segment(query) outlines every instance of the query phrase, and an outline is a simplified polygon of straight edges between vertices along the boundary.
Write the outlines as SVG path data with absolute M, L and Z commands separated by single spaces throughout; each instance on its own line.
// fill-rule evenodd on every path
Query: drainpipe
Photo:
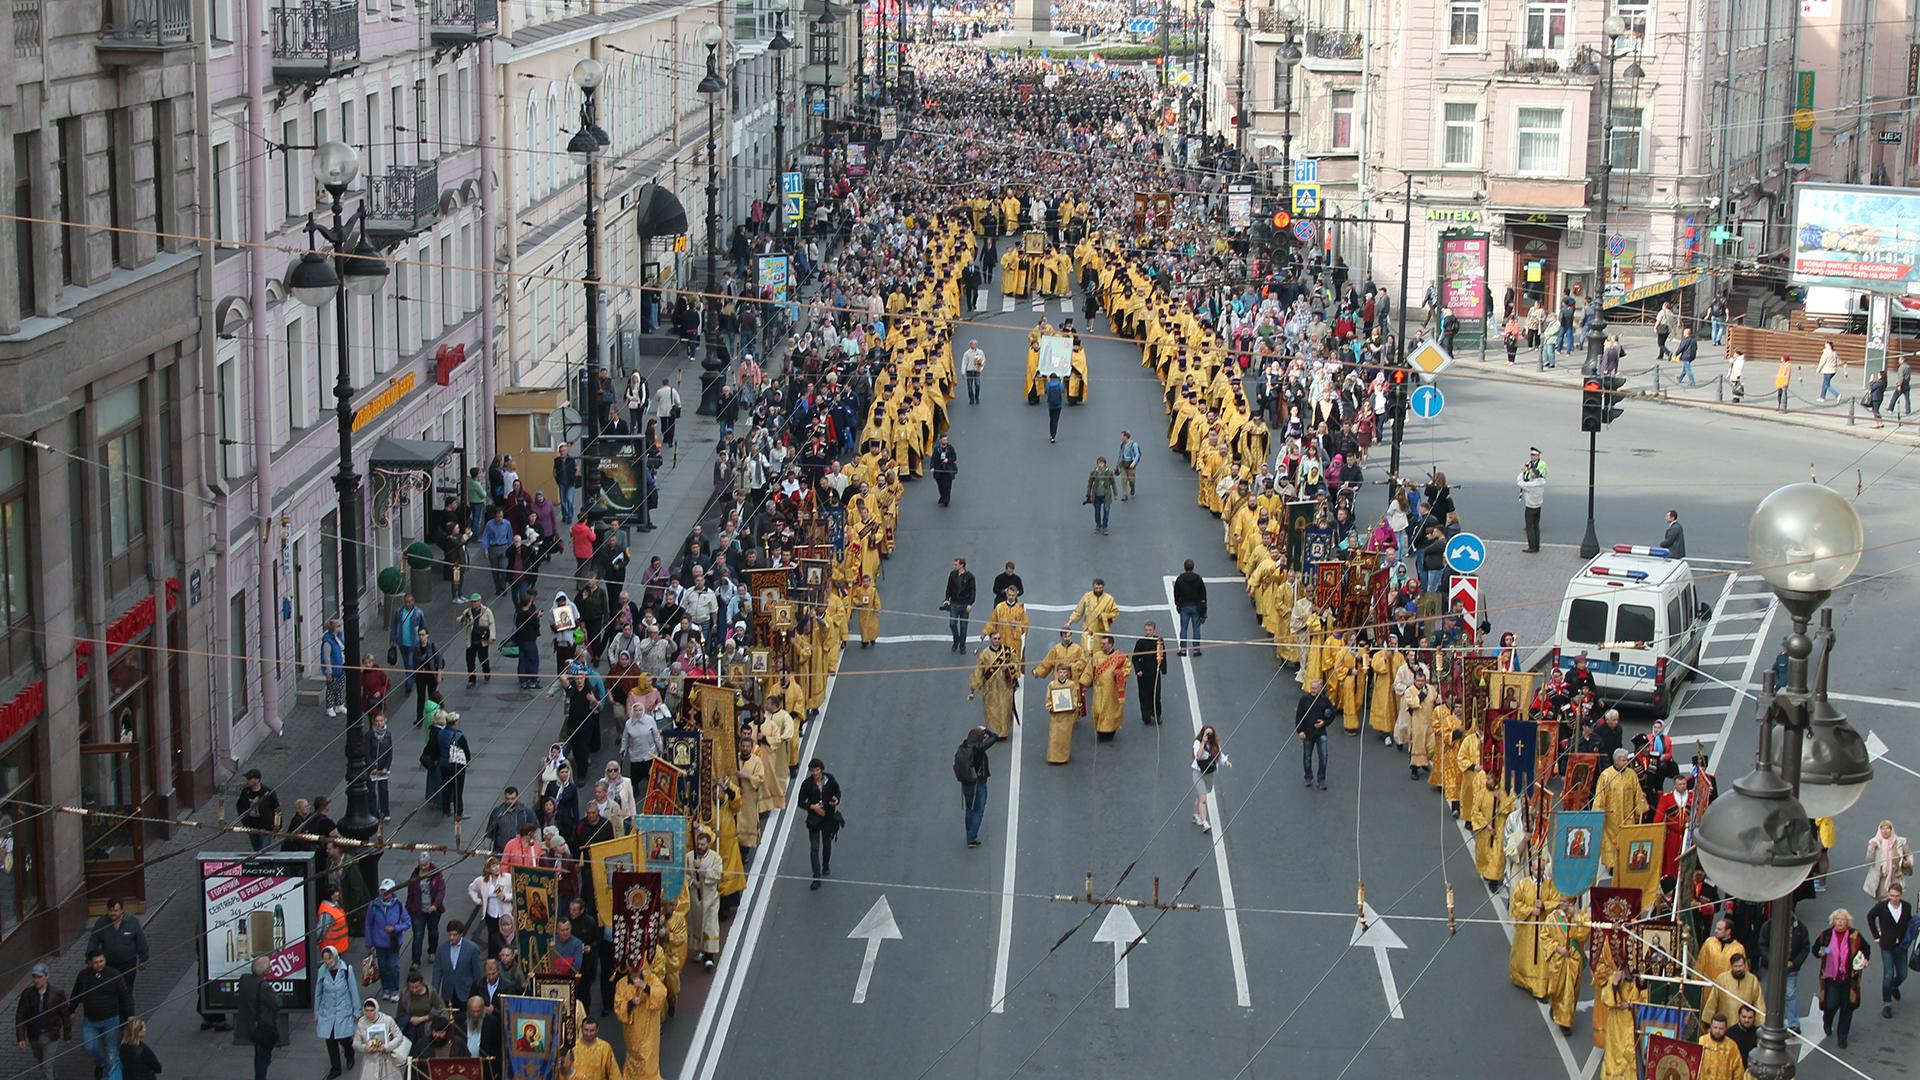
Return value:
M 496 257 L 495 189 L 495 127 L 498 106 L 495 89 L 495 70 L 491 54 L 493 39 L 484 39 L 478 45 L 476 63 L 480 99 L 478 125 L 481 207 L 479 239 L 474 256 L 479 265 L 480 286 L 477 299 L 481 310 L 481 336 L 479 350 L 482 367 L 480 384 L 481 394 L 478 440 L 480 447 L 470 463 L 484 466 L 492 457 L 496 368 L 494 350 L 497 325 L 493 298 L 496 282 L 493 273 Z
M 218 224 L 213 218 L 214 182 L 211 159 L 212 109 L 209 89 L 211 0 L 201 0 L 195 13 L 196 88 L 195 119 L 196 194 L 198 205 L 196 220 L 201 258 L 198 277 L 200 297 L 199 356 L 200 360 L 201 476 L 208 511 L 202 518 L 209 533 L 206 550 L 218 557 L 213 569 L 212 641 L 233 641 L 229 620 L 230 570 L 225 554 L 228 542 L 229 496 L 222 474 L 225 448 L 219 444 L 218 355 L 214 276 Z M 229 716 L 233 690 L 229 683 L 229 667 L 208 659 L 208 754 L 210 783 L 217 788 L 223 771 L 221 717 Z M 192 768 L 190 746 L 176 748 Z M 227 744 L 231 745 L 231 732 L 225 732 Z
M 271 376 L 272 336 L 268 331 L 267 281 L 280 273 L 272 261 L 285 255 L 266 250 L 268 197 L 265 77 L 270 63 L 264 5 L 235 4 L 236 18 L 244 21 L 247 109 L 247 226 L 250 321 L 250 383 L 252 406 L 251 438 L 255 471 L 253 479 L 257 519 L 257 574 L 255 605 L 260 621 L 260 634 L 251 638 L 238 626 L 229 641 L 265 641 L 268 633 L 277 633 L 273 565 L 269 544 L 274 522 L 272 468 L 273 447 L 272 418 L 274 405 Z M 274 682 L 265 660 L 252 666 L 258 669 L 261 693 L 253 699 L 262 717 L 272 724 L 276 711 L 271 696 Z

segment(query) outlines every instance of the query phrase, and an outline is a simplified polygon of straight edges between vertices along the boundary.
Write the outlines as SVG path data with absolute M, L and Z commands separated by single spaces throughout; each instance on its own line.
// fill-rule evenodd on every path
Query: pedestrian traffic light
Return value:
M 1583 379 L 1583 389 L 1581 423 L 1581 430 L 1585 432 L 1598 432 L 1604 424 L 1606 408 L 1602 380 L 1596 376 L 1589 376 Z
M 1603 376 L 1600 381 L 1603 394 L 1603 408 L 1602 421 L 1609 424 L 1620 417 L 1623 411 L 1624 394 L 1621 392 L 1624 385 L 1624 378 L 1616 374 Z

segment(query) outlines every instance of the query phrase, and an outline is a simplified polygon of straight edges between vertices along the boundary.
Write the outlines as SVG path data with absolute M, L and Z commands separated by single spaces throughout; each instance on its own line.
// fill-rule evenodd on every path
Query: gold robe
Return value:
M 1002 601 L 994 606 L 988 620 L 981 630 L 981 640 L 989 640 L 994 631 L 1000 631 L 1003 646 L 1011 650 L 1017 664 L 1024 666 L 1024 640 L 1029 628 L 1030 622 L 1027 611 L 1023 604 Z
M 1499 791 L 1497 783 L 1490 784 L 1484 773 L 1477 771 L 1466 775 L 1473 794 L 1470 800 L 1463 798 L 1463 810 L 1474 835 L 1476 869 L 1483 880 L 1492 883 L 1503 882 L 1505 873 L 1506 859 L 1504 845 L 1504 827 L 1517 802 L 1510 793 Z
M 1324 632 L 1325 624 L 1319 612 L 1311 608 L 1311 601 L 1304 597 L 1295 604 L 1308 604 L 1308 609 L 1300 623 L 1303 657 L 1297 679 L 1302 687 L 1309 686 L 1314 680 L 1322 677 L 1324 669 Z
M 1432 723 L 1439 694 L 1430 683 L 1423 689 L 1419 687 L 1409 687 L 1402 698 L 1402 710 L 1407 717 L 1409 730 L 1410 765 L 1418 767 L 1430 767 L 1432 748 Z
M 982 700 L 984 725 L 1003 739 L 1011 736 L 1016 716 L 1016 699 L 1020 670 L 1018 655 L 1004 645 L 996 649 L 990 643 L 978 653 L 969 681 L 970 691 Z
M 1062 764 L 1069 762 L 1074 730 L 1080 711 L 1080 685 L 1070 677 L 1053 679 L 1045 687 L 1049 724 L 1046 759 L 1049 764 Z M 1066 709 L 1057 712 L 1054 708 L 1056 694 L 1070 697 Z M 1064 674 L 1067 669 L 1061 668 L 1057 673 Z
M 1546 996 L 1546 959 L 1548 951 L 1543 927 L 1539 922 L 1551 908 L 1542 893 L 1551 894 L 1551 886 L 1530 876 L 1523 876 L 1514 884 L 1511 895 L 1510 914 L 1515 932 L 1510 952 L 1509 969 L 1511 982 L 1538 999 Z
M 1101 734 L 1111 734 L 1119 730 L 1124 720 L 1128 681 L 1132 674 L 1132 664 L 1127 654 L 1116 650 L 1112 653 L 1098 654 L 1092 662 L 1092 693 L 1090 709 L 1095 731 Z
M 1546 993 L 1553 1022 L 1569 1032 L 1573 1023 L 1583 968 L 1583 953 L 1589 934 L 1586 916 L 1578 911 L 1568 914 L 1550 910 L 1545 917 L 1546 922 L 1543 943 L 1547 957 L 1546 972 Z
M 1048 678 L 1057 667 L 1065 666 L 1070 672 L 1073 681 L 1085 685 L 1091 680 L 1086 651 L 1079 644 L 1063 640 L 1052 646 L 1032 672 L 1035 678 Z
M 1596 1031 L 1605 1049 L 1599 1080 L 1641 1080 L 1637 1058 L 1637 1042 L 1634 1030 L 1634 1006 L 1645 1001 L 1646 994 L 1629 976 L 1616 983 L 1610 978 L 1601 984 L 1596 993 Z
M 1749 1077 L 1738 1044 L 1728 1035 L 1716 1041 L 1709 1032 L 1698 1039 L 1703 1051 L 1702 1061 L 1696 1080 L 1745 1080 Z
M 1396 649 L 1375 649 L 1367 662 L 1373 674 L 1373 683 L 1367 711 L 1368 727 L 1377 734 L 1390 735 L 1395 722 L 1396 702 L 1393 687 L 1394 678 L 1400 668 L 1404 668 L 1404 660 Z
M 1623 824 L 1637 824 L 1643 820 L 1647 811 L 1645 794 L 1636 771 L 1629 765 L 1624 768 L 1611 764 L 1602 771 L 1596 784 L 1592 808 L 1605 811 L 1605 824 L 1600 855 L 1601 864 L 1611 873 L 1618 867 L 1619 828 Z
M 667 991 L 660 981 L 648 973 L 641 974 L 641 985 L 636 988 L 630 973 L 618 981 L 615 991 L 615 1015 L 621 1025 L 625 1041 L 626 1059 L 623 1074 L 624 1080 L 662 1080 L 660 1069 L 660 1029 L 663 1012 L 667 1002 Z
M 1090 655 L 1097 651 L 1100 636 L 1110 632 L 1119 615 L 1118 606 L 1112 594 L 1103 592 L 1097 595 L 1090 590 L 1081 597 L 1068 617 L 1065 625 L 1071 626 L 1078 622 L 1084 627 L 1082 646 Z
M 858 614 L 861 639 L 864 645 L 873 643 L 879 635 L 879 623 L 880 599 L 876 587 L 870 582 L 863 585 L 857 583 L 852 589 L 848 599 Z
M 1358 732 L 1360 724 L 1360 695 L 1359 686 L 1360 659 L 1354 649 L 1342 642 L 1336 642 L 1331 648 L 1332 659 L 1329 683 L 1329 696 L 1343 716 L 1343 728 L 1348 732 Z

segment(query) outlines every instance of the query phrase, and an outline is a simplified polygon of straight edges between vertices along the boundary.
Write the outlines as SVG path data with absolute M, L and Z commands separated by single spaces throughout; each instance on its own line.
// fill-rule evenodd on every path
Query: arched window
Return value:
M 543 125 L 543 172 L 546 177 L 545 193 L 552 193 L 565 181 L 562 162 L 564 141 L 558 137 L 558 131 L 565 115 L 562 108 L 559 84 L 550 80 L 548 84 L 546 121 Z

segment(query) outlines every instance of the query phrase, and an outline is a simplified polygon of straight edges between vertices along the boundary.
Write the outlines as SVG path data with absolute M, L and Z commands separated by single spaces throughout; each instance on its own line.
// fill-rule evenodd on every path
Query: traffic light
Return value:
M 1389 409 L 1390 414 L 1399 417 L 1404 417 L 1407 410 L 1410 391 L 1408 368 L 1396 365 L 1389 373 L 1390 384 Z
M 1616 374 L 1602 377 L 1600 381 L 1603 394 L 1603 405 L 1602 422 L 1609 424 L 1620 417 L 1623 411 L 1624 394 L 1621 392 L 1624 385 L 1624 378 Z
M 1581 430 L 1585 432 L 1598 432 L 1606 421 L 1606 407 L 1603 381 L 1600 377 L 1590 375 L 1583 378 L 1583 388 L 1581 422 Z

